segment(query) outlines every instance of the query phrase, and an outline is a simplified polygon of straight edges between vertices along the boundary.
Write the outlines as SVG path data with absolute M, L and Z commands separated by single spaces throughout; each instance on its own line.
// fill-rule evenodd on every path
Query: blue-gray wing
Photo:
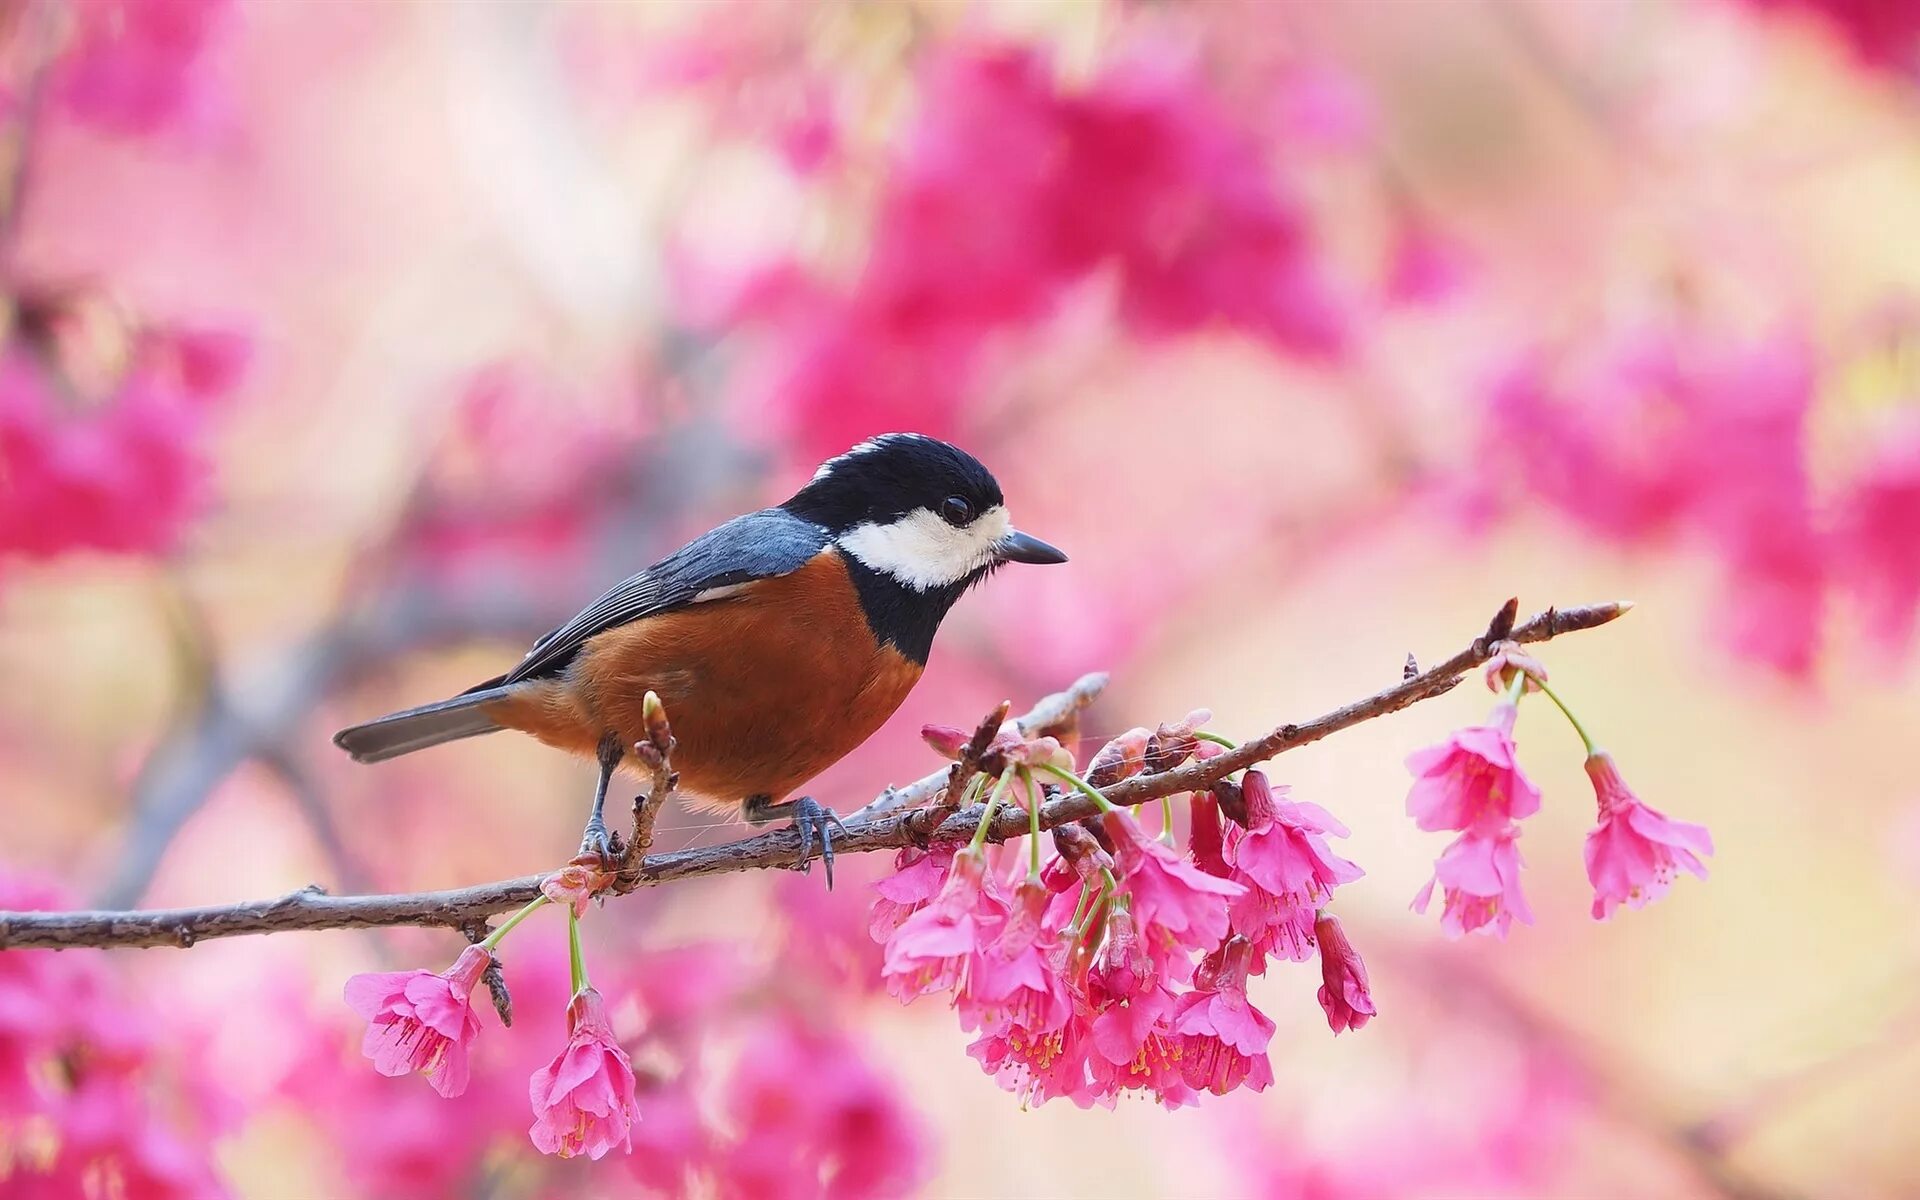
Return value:
M 540 638 L 522 661 L 500 679 L 479 686 L 484 687 L 549 676 L 565 669 L 584 642 L 600 632 L 638 619 L 685 607 L 706 591 L 791 573 L 827 546 L 824 529 L 776 507 L 730 520 L 614 587 L 567 622 Z

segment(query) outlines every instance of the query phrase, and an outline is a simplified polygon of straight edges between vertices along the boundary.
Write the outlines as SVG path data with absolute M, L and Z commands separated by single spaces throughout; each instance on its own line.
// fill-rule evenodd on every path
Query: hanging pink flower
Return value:
M 1188 850 L 1196 866 L 1206 873 L 1224 878 L 1230 877 L 1232 869 L 1225 857 L 1225 835 L 1219 803 L 1209 792 L 1193 792 L 1188 798 L 1190 816 Z
M 968 849 L 954 856 L 952 867 L 939 893 L 923 908 L 909 916 L 888 938 L 883 972 L 889 993 L 904 1003 L 933 992 L 951 989 L 964 983 L 968 963 L 1007 916 L 1007 903 L 996 894 L 986 874 L 986 855 Z
M 1073 1013 L 1062 971 L 1063 954 L 1056 931 L 1046 925 L 1046 910 L 1052 895 L 1043 885 L 1024 881 L 1016 890 L 1010 912 L 993 939 L 972 960 L 966 984 L 958 1000 L 963 1028 L 998 1034 L 1017 1027 L 1034 1036 L 1058 1030 Z
M 1099 1099 L 1088 1078 L 1088 1060 L 1094 1052 L 1090 1011 L 1079 1011 L 1057 1031 L 1035 1035 L 1015 1027 L 1003 1035 L 983 1036 L 968 1046 L 968 1052 L 1002 1088 L 1021 1097 L 1024 1104 L 1038 1106 L 1053 1098 L 1065 1098 L 1084 1109 Z
M 1104 994 L 1114 1000 L 1126 1000 L 1154 989 L 1161 977 L 1159 967 L 1140 939 L 1129 906 L 1123 901 L 1112 906 L 1107 916 L 1105 942 L 1101 949 L 1097 969 Z
M 910 846 L 901 848 L 895 856 L 892 873 L 875 882 L 872 886 L 878 895 L 869 912 L 868 933 L 875 942 L 885 943 L 905 920 L 939 893 L 951 867 L 955 848 L 950 844 L 925 850 Z
M 1196 989 L 1180 997 L 1170 1020 L 1170 1031 L 1179 1038 L 1181 1064 L 1186 1082 L 1194 1088 L 1222 1096 L 1243 1084 L 1261 1092 L 1274 1081 L 1266 1051 L 1276 1025 L 1251 1005 L 1244 992 L 1253 949 L 1249 942 L 1236 938 L 1221 948 L 1216 965 L 1196 976 Z
M 1664 895 L 1681 868 L 1704 880 L 1708 871 L 1699 856 L 1713 854 L 1712 838 L 1705 826 L 1671 819 L 1642 803 L 1627 786 L 1610 755 L 1603 750 L 1586 759 L 1586 769 L 1595 786 L 1601 823 L 1588 835 L 1585 846 L 1586 871 L 1596 892 L 1591 915 L 1602 920 L 1621 904 L 1640 908 Z
M 1316 994 L 1334 1033 L 1360 1029 L 1377 1013 L 1371 995 L 1365 965 L 1347 938 L 1338 918 L 1324 913 L 1317 920 L 1315 930 L 1321 962 L 1323 983 Z
M 489 963 L 489 952 L 476 944 L 467 947 L 449 969 L 438 974 L 423 970 L 359 974 L 349 978 L 343 990 L 347 1005 L 370 1023 L 361 1048 L 381 1074 L 393 1077 L 419 1071 L 443 1097 L 459 1096 L 469 1083 L 469 1052 L 482 1026 L 470 999 Z
M 1458 730 L 1437 746 L 1418 751 L 1408 757 L 1407 766 L 1416 777 L 1407 799 L 1407 810 L 1421 830 L 1479 830 L 1490 834 L 1539 810 L 1540 793 L 1519 767 L 1511 734 L 1517 713 L 1515 704 L 1497 704 L 1487 724 Z
M 1234 839 L 1229 851 L 1233 881 L 1243 886 L 1244 892 L 1228 902 L 1233 928 L 1264 952 L 1303 962 L 1313 954 L 1314 911 L 1326 902 L 1335 887 L 1363 876 L 1362 868 L 1331 853 L 1324 835 L 1348 836 L 1345 826 L 1318 805 L 1290 801 L 1284 787 L 1275 792 L 1261 771 L 1248 770 L 1241 786 L 1247 814 L 1247 831 Z
M 573 997 L 567 1012 L 569 1043 L 564 1051 L 532 1075 L 528 1090 L 536 1119 L 530 1129 L 531 1142 L 543 1153 L 569 1158 L 583 1154 L 596 1161 L 617 1145 L 631 1151 L 630 1127 L 638 1116 L 635 1095 L 635 1080 L 629 1058 L 616 1041 L 599 992 L 588 986 Z
M 1157 984 L 1108 1006 L 1095 1017 L 1091 1025 L 1095 1052 L 1088 1060 L 1096 1091 L 1109 1099 L 1124 1090 L 1152 1092 L 1168 1108 L 1178 1108 L 1194 1099 L 1182 1067 L 1182 1040 L 1176 1036 L 1170 1021 L 1176 1009 L 1176 996 L 1168 989 Z
M 1533 917 L 1520 888 L 1519 873 L 1522 862 L 1517 848 L 1518 826 L 1512 825 L 1492 835 L 1471 829 L 1453 842 L 1436 861 L 1435 875 L 1417 895 L 1412 906 L 1415 911 L 1425 913 L 1436 883 L 1443 889 L 1442 928 L 1454 936 L 1484 928 L 1504 938 L 1514 920 L 1531 925 Z
M 1101 816 L 1102 825 L 1113 845 L 1122 888 L 1128 891 L 1133 915 L 1150 948 L 1183 947 L 1210 951 L 1225 935 L 1228 928 L 1227 901 L 1244 893 L 1244 886 L 1209 875 L 1184 860 L 1171 849 L 1145 834 L 1129 813 L 1114 810 Z

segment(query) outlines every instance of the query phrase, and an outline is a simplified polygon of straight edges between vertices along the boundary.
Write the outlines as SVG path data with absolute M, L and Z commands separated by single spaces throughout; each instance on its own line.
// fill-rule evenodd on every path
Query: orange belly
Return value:
M 860 745 L 897 709 L 920 676 L 921 667 L 891 648 L 876 644 L 841 558 L 830 550 L 790 575 L 754 582 L 735 595 L 628 623 L 589 638 L 561 678 L 528 682 L 484 711 L 496 721 L 563 749 L 591 756 L 604 732 L 611 730 L 629 747 L 644 736 L 642 700 L 649 689 L 661 695 L 678 744 L 674 757 L 682 793 L 698 806 L 731 806 L 757 794 L 779 800 Z

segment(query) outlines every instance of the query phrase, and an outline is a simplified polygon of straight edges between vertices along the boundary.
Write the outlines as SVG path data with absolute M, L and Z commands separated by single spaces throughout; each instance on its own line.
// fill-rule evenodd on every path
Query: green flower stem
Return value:
M 1513 671 L 1514 678 L 1508 684 L 1502 699 L 1507 703 L 1517 705 L 1523 694 L 1529 677 L 1526 672 L 1517 668 L 1508 668 Z M 1539 685 L 1544 691 L 1544 684 Z
M 1094 889 L 1087 887 L 1083 883 L 1082 892 L 1067 928 L 1070 941 L 1078 937 L 1080 924 L 1090 910 L 1096 894 Z
M 1171 847 L 1175 845 L 1173 829 L 1173 815 L 1170 796 L 1162 796 L 1159 800 L 1160 809 L 1162 818 L 1162 829 L 1159 834 L 1159 840 L 1165 845 Z
M 1106 902 L 1114 895 L 1115 887 L 1111 872 L 1106 872 L 1107 880 L 1102 885 L 1097 897 L 1085 914 L 1086 926 L 1073 933 L 1073 942 L 1077 944 L 1086 939 L 1091 933 L 1091 920 L 1095 913 L 1099 911 L 1101 904 Z
M 1207 731 L 1195 731 L 1194 736 L 1199 739 L 1217 744 L 1230 750 L 1237 748 L 1237 743 L 1221 735 Z
M 1015 768 L 1010 767 L 1002 773 L 989 796 L 982 816 L 969 846 L 970 851 L 978 851 L 984 844 L 996 809 L 1014 777 Z
M 535 911 L 549 902 L 547 897 L 543 894 L 536 897 L 509 917 L 505 922 L 491 932 L 484 940 L 479 943 L 482 948 L 491 952 L 509 932 Z
M 1102 812 L 1118 811 L 1102 794 L 1074 772 L 1049 764 L 1042 764 L 1042 769 L 1069 783 L 1094 801 Z
M 1568 706 L 1546 683 L 1536 680 L 1539 689 L 1559 708 L 1581 739 L 1586 749 L 1589 758 L 1599 752 L 1597 744 Z
M 590 986 L 585 967 L 579 932 L 579 922 L 577 914 L 569 906 L 569 945 L 572 991 L 576 995 Z

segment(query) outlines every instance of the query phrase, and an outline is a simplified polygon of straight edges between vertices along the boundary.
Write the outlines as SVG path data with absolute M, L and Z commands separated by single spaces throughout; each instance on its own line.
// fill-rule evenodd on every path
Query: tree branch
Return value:
M 333 897 L 315 885 L 278 898 L 238 904 L 162 910 L 107 912 L 0 912 L 0 950 L 26 948 L 190 946 L 204 939 L 273 932 L 406 925 L 461 927 L 524 904 L 538 895 L 541 876 L 527 876 L 478 886 L 434 892 Z M 1109 803 L 1125 807 L 1160 797 L 1202 789 L 1233 772 L 1451 690 L 1467 671 L 1487 661 L 1499 631 L 1513 619 L 1504 608 L 1486 634 L 1438 665 L 1379 692 L 1303 723 L 1283 725 L 1220 755 L 1122 781 L 1102 790 Z M 795 830 L 783 829 L 718 845 L 646 856 L 635 871 L 623 873 L 622 890 L 708 875 L 792 865 L 801 847 Z M 982 816 L 980 804 L 957 812 L 925 806 L 851 822 L 834 844 L 841 855 L 970 838 Z M 1513 641 L 1535 642 L 1608 623 L 1629 609 L 1629 604 L 1609 603 L 1541 613 L 1510 630 Z M 1056 729 L 1083 706 L 1075 697 L 1097 691 L 1090 678 L 1041 702 L 1022 722 Z M 1097 808 L 1090 798 L 1071 792 L 1043 804 L 1040 827 L 1048 829 L 1091 816 Z M 995 816 L 988 836 L 1002 842 L 1028 833 L 1028 816 L 1010 805 Z M 930 802 L 946 790 L 939 785 L 917 799 Z M 920 792 L 926 780 L 899 791 Z

